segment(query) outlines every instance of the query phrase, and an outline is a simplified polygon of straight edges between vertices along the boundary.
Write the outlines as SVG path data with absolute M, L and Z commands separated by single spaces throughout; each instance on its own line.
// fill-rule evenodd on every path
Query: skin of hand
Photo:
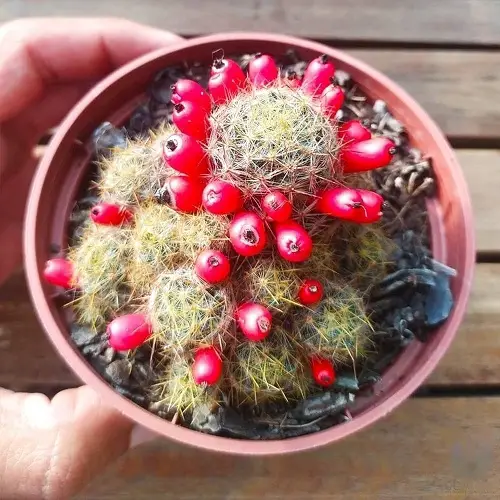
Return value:
M 11 242 L 0 249 L 0 285 L 21 262 L 23 216 L 30 183 L 37 163 L 33 150 L 42 135 L 61 121 L 70 109 L 92 85 L 118 67 L 139 56 L 169 44 L 181 41 L 176 35 L 122 19 L 66 19 L 52 18 L 13 21 L 0 26 L 0 241 Z M 42 394 L 23 394 L 0 389 L 0 495 L 2 499 L 51 499 L 64 500 L 79 491 L 96 475 L 128 449 L 132 424 L 118 412 L 105 406 L 97 395 L 88 386 L 63 391 L 50 400 Z M 2 196 L 2 192 L 17 192 L 16 198 Z

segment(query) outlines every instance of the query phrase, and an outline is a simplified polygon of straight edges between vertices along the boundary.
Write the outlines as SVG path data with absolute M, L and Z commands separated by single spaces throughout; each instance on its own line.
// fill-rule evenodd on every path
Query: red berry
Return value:
M 338 132 L 338 136 L 343 143 L 353 143 L 367 140 L 371 139 L 371 132 L 366 128 L 357 120 L 351 120 L 339 126 Z
M 229 276 L 230 270 L 230 264 L 228 258 L 221 252 L 216 250 L 208 249 L 200 253 L 197 258 L 195 264 L 195 269 L 198 276 L 205 281 L 212 284 L 218 283 L 224 281 Z
M 287 71 L 287 72 L 283 81 L 285 85 L 292 89 L 299 89 L 302 83 L 302 80 L 300 79 L 295 71 Z
M 240 66 L 234 61 L 230 59 L 223 59 L 216 59 L 213 63 L 211 69 L 211 76 L 224 73 L 231 77 L 232 80 L 244 82 L 246 77 L 244 73 Z
M 57 286 L 67 289 L 71 289 L 73 287 L 74 277 L 74 270 L 72 262 L 63 258 L 54 258 L 46 261 L 43 272 L 43 276 L 46 281 L 51 284 Z
M 109 343 L 115 350 L 122 351 L 134 349 L 142 345 L 152 334 L 152 328 L 146 317 L 141 314 L 126 314 L 118 317 L 109 323 L 107 327 L 107 333 L 109 336 Z
M 278 222 L 284 222 L 290 218 L 292 214 L 292 206 L 291 204 L 284 194 L 278 191 L 272 191 L 265 196 L 262 201 L 262 208 L 269 219 Z
M 327 359 L 317 356 L 315 356 L 310 359 L 311 365 L 311 369 L 313 377 L 316 383 L 322 387 L 326 387 L 330 386 L 335 382 L 336 376 L 333 364 Z
M 237 187 L 224 181 L 212 181 L 207 184 L 204 190 L 202 199 L 204 208 L 211 213 L 221 215 L 235 212 L 241 209 L 243 205 L 243 200 L 241 192 Z
M 330 118 L 334 118 L 336 114 L 341 108 L 344 102 L 345 97 L 344 92 L 341 87 L 332 84 L 325 88 L 321 95 L 320 102 L 321 111 Z
M 359 189 L 357 190 L 362 197 L 365 215 L 364 223 L 373 223 L 379 221 L 383 214 L 383 210 L 384 198 L 377 193 L 369 190 Z
M 182 212 L 191 213 L 198 211 L 201 207 L 202 203 L 202 194 L 204 186 L 197 179 L 186 176 L 172 176 L 167 179 L 164 186 L 167 195 L 168 192 L 167 203 L 169 204 L 175 209 Z
M 109 225 L 120 225 L 130 221 L 133 216 L 132 212 L 124 207 L 115 204 L 107 203 L 100 203 L 93 207 L 90 213 L 92 221 L 98 224 Z
M 341 153 L 345 173 L 361 172 L 370 170 L 388 165 L 396 151 L 395 145 L 393 141 L 385 137 L 376 137 L 371 139 L 351 144 L 347 144 L 342 148 Z
M 214 103 L 219 105 L 224 103 L 245 86 L 245 75 L 239 66 L 232 60 L 221 59 L 214 62 L 212 68 L 211 76 L 208 82 L 208 87 Z
M 173 118 L 174 123 L 180 131 L 200 141 L 206 141 L 209 133 L 209 123 L 207 110 L 197 104 L 187 101 L 174 105 Z
M 236 319 L 239 327 L 246 338 L 251 341 L 256 342 L 263 340 L 269 335 L 272 325 L 272 316 L 267 308 L 260 304 L 252 302 L 247 302 L 239 307 L 236 312 Z
M 163 150 L 163 158 L 165 163 L 173 169 L 190 176 L 199 176 L 207 173 L 209 169 L 209 164 L 207 156 L 200 143 L 191 136 L 181 133 L 170 136 L 165 143 Z
M 299 224 L 291 220 L 276 224 L 276 236 L 278 252 L 285 260 L 292 262 L 302 262 L 308 259 L 311 254 L 313 245 L 311 238 L 305 229 Z
M 222 369 L 223 365 L 222 360 L 217 350 L 211 346 L 198 348 L 194 355 L 194 361 L 192 367 L 193 378 L 196 384 L 202 384 L 213 385 L 218 382 L 222 374 Z
M 314 304 L 318 302 L 322 299 L 323 295 L 323 287 L 321 283 L 317 280 L 311 279 L 306 279 L 301 285 L 299 289 L 298 296 L 300 303 L 306 305 L 310 305 Z
M 369 191 L 360 189 L 342 188 L 332 188 L 320 193 L 320 198 L 317 207 L 320 212 L 345 220 L 361 224 L 377 222 L 382 215 L 382 208 L 383 198 L 376 193 Z
M 176 83 L 171 86 L 172 93 L 171 102 L 174 104 L 178 104 L 187 101 L 191 102 L 204 109 L 209 113 L 211 109 L 211 100 L 209 95 L 201 85 L 193 80 L 185 79 L 179 79 Z
M 256 214 L 252 212 L 241 212 L 236 214 L 229 227 L 229 236 L 231 243 L 238 254 L 245 256 L 253 256 L 258 254 L 264 249 L 267 240 L 265 226 L 261 218 Z
M 302 83 L 301 88 L 305 93 L 314 96 L 321 95 L 324 89 L 329 86 L 333 77 L 335 72 L 335 68 L 333 64 L 325 54 L 323 54 L 310 62 L 305 71 Z
M 271 56 L 259 53 L 258 52 L 248 65 L 248 71 L 249 79 L 255 87 L 265 87 L 277 79 L 278 75 L 278 68 L 274 60 Z

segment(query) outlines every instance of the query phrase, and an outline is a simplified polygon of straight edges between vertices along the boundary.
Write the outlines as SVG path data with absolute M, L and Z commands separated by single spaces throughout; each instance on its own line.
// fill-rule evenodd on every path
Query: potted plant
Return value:
M 38 315 L 60 354 L 78 375 L 130 418 L 161 435 L 208 449 L 251 454 L 271 454 L 307 449 L 341 439 L 382 417 L 411 394 L 428 375 L 449 346 L 464 313 L 474 265 L 474 246 L 470 204 L 464 179 L 448 143 L 433 122 L 406 93 L 381 74 L 341 52 L 316 43 L 284 36 L 233 33 L 195 39 L 138 59 L 101 82 L 71 111 L 51 142 L 33 183 L 26 221 L 25 252 L 29 286 Z

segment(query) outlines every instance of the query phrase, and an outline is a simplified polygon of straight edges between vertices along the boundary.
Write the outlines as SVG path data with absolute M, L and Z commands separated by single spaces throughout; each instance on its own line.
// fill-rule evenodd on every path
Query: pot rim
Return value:
M 67 363 L 71 362 L 71 369 L 87 384 L 94 388 L 103 399 L 134 421 L 154 432 L 182 443 L 208 450 L 240 455 L 275 455 L 314 449 L 336 441 L 358 431 L 385 416 L 411 395 L 427 378 L 447 350 L 456 334 L 464 313 L 472 284 L 475 262 L 475 238 L 471 203 L 467 185 L 454 152 L 435 122 L 406 91 L 379 71 L 343 51 L 315 42 L 296 37 L 262 32 L 230 32 L 204 36 L 178 42 L 135 59 L 112 73 L 100 82 L 83 97 L 69 113 L 56 132 L 36 172 L 30 191 L 26 213 L 24 233 L 24 261 L 29 290 L 37 314 L 55 348 Z M 277 42 L 321 53 L 325 52 L 377 80 L 393 94 L 397 94 L 426 126 L 456 174 L 455 179 L 461 194 L 461 206 L 466 227 L 469 233 L 465 243 L 465 270 L 461 292 L 456 298 L 453 310 L 445 325 L 446 331 L 437 347 L 412 373 L 403 385 L 382 401 L 350 421 L 312 434 L 283 440 L 265 441 L 242 440 L 210 435 L 169 423 L 132 402 L 119 394 L 93 370 L 88 362 L 76 352 L 66 333 L 59 328 L 52 314 L 40 274 L 36 246 L 37 209 L 41 196 L 45 178 L 50 169 L 52 156 L 64 141 L 68 129 L 97 95 L 139 67 L 171 52 L 181 52 L 186 48 L 205 44 L 224 43 L 243 40 Z

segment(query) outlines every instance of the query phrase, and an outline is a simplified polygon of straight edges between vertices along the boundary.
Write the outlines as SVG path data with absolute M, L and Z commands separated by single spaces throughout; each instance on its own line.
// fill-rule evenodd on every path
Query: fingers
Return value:
M 182 39 L 174 34 L 121 19 L 64 19 L 52 18 L 50 19 L 29 19 L 16 21 L 3 25 L 0 29 L 0 115 L 0 122 L 9 119 L 41 97 L 46 86 L 53 83 L 70 82 L 100 79 L 112 70 L 141 55 Z
M 128 449 L 132 424 L 118 412 L 104 405 L 98 395 L 88 387 L 62 391 L 50 402 L 45 396 L 38 394 L 20 394 L 0 392 L 0 422 L 2 430 L 0 434 L 0 489 L 3 498 L 39 498 L 56 499 L 69 498 L 86 485 L 89 481 Z

